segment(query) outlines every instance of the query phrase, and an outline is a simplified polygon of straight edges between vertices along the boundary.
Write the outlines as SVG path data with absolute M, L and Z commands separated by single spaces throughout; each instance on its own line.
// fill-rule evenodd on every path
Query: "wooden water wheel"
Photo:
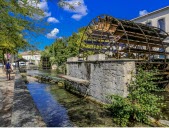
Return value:
M 136 66 L 140 66 L 145 67 L 145 70 L 150 70 L 155 67 L 159 70 L 164 77 L 164 78 L 168 80 L 169 76 L 169 69 L 167 56 L 169 56 L 169 52 L 166 52 L 166 49 L 169 45 L 169 43 L 168 43 L 164 41 L 168 36 L 168 34 L 164 31 L 158 28 L 152 26 L 148 26 L 140 23 L 136 23 L 132 21 L 118 19 L 111 16 L 106 15 L 102 15 L 93 19 L 86 28 L 82 37 L 79 51 L 80 55 L 83 55 L 83 57 L 87 57 L 88 55 L 102 53 L 107 55 L 108 59 L 123 59 L 121 58 L 135 59 L 136 65 Z
M 168 35 L 167 33 L 159 29 L 160 28 L 150 27 L 142 24 L 131 22 L 133 21 L 121 20 L 117 19 L 110 16 L 104 15 L 97 17 L 90 22 L 88 26 L 87 26 L 81 41 L 80 52 L 85 54 L 89 52 L 93 54 L 99 53 L 103 53 L 108 54 L 112 51 L 112 57 L 119 59 L 119 58 L 123 58 L 142 59 L 150 61 L 154 58 L 158 58 L 160 54 L 162 56 L 166 59 L 166 55 L 169 55 L 169 52 L 164 51 L 168 45 L 168 43 L 164 42 L 164 40 Z

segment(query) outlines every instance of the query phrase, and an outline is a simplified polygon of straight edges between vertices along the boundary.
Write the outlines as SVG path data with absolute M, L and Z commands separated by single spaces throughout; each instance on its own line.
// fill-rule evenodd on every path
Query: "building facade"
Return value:
M 167 6 L 158 10 L 156 10 L 145 15 L 138 17 L 135 18 L 130 21 L 133 21 L 137 23 L 141 23 L 145 24 L 149 26 L 152 26 L 157 27 L 161 29 L 169 34 L 169 6 Z M 166 37 L 166 41 L 165 39 L 164 42 L 168 42 L 169 44 L 169 37 L 167 39 Z M 169 47 L 165 49 L 167 50 L 165 51 L 169 52 Z M 169 56 L 166 57 L 169 58 Z
M 21 53 L 19 53 L 23 56 L 21 57 L 25 59 L 29 61 L 26 63 L 29 63 L 27 64 L 32 63 L 36 65 L 39 65 L 40 63 L 41 56 L 40 51 L 33 52 L 29 51 Z

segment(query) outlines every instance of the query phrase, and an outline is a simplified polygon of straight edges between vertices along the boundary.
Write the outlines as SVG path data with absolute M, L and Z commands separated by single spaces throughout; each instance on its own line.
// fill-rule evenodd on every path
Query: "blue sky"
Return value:
M 45 15 L 43 18 L 45 21 L 49 23 L 50 24 L 46 27 L 49 31 L 36 37 L 37 38 L 33 37 L 31 38 L 33 39 L 28 41 L 32 44 L 38 42 L 38 43 L 37 47 L 41 50 L 43 50 L 45 46 L 50 45 L 54 42 L 56 38 L 72 36 L 70 35 L 74 32 L 77 32 L 80 27 L 83 27 L 88 25 L 88 24 L 91 20 L 99 15 L 103 14 L 107 14 L 117 18 L 129 20 L 139 16 L 153 11 L 164 7 L 169 5 L 169 0 L 69 0 L 69 2 L 75 6 L 75 10 L 71 10 L 67 7 L 61 8 L 57 6 L 57 0 L 54 0 L 47 2 L 45 0 L 41 0 L 41 3 L 37 5 L 40 8 L 44 11 Z M 82 4 L 78 5 L 78 3 L 79 2 Z

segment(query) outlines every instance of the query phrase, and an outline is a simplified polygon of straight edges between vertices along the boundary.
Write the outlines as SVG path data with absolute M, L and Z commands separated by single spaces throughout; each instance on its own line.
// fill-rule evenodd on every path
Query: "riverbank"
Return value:
M 27 76 L 27 80 L 30 82 L 38 82 L 38 79 L 34 77 L 30 76 Z
M 6 76 L 5 72 L 1 69 L 0 70 L 0 127 L 45 127 L 46 125 L 43 120 L 39 112 L 34 103 L 27 87 L 23 81 L 21 76 L 19 72 L 13 72 L 11 75 L 11 80 L 6 80 Z

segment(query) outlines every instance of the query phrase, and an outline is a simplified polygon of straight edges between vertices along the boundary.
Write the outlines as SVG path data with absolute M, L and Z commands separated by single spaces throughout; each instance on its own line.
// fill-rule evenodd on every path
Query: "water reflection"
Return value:
M 27 70 L 27 74 L 33 76 L 37 74 L 43 74 L 52 76 L 56 76 L 56 74 L 57 74 L 55 70 Z
M 62 127 L 73 126 L 70 123 L 69 118 L 67 114 L 67 112 L 65 108 L 54 99 L 48 90 L 49 85 L 45 84 L 36 83 L 35 81 L 35 83 L 31 83 L 27 84 L 27 86 L 32 96 L 34 101 L 42 116 L 47 125 L 47 126 L 54 127 Z

